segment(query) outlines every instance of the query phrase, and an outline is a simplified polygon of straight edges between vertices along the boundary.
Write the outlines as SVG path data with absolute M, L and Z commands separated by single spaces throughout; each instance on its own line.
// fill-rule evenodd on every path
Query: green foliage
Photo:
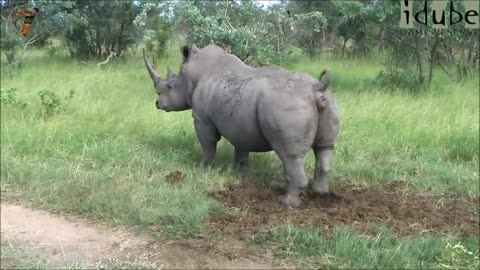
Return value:
M 0 90 L 0 103 L 5 105 L 9 105 L 20 108 L 21 109 L 25 109 L 28 105 L 28 103 L 17 99 L 17 89 L 15 88 L 10 88 L 6 89 L 2 88 Z
M 400 13 L 398 12 L 400 3 L 391 1 L 383 1 L 379 10 L 380 25 L 385 28 L 385 39 L 388 45 L 388 51 L 386 64 L 387 68 L 397 68 L 400 70 L 415 70 L 416 74 L 416 78 L 412 83 L 420 84 L 426 89 L 430 86 L 437 69 L 441 68 L 450 78 L 454 77 L 445 66 L 456 66 L 457 70 L 457 77 L 461 79 L 465 78 L 474 73 L 478 68 L 478 57 L 479 39 L 473 34 L 468 34 L 465 30 L 463 24 L 458 24 L 449 26 L 448 31 L 437 33 L 431 33 L 434 29 L 430 19 L 427 25 L 415 23 L 414 28 L 409 30 L 403 29 L 399 27 Z M 420 10 L 424 2 L 422 1 L 413 1 L 413 10 Z M 454 1 L 455 9 L 460 10 L 460 5 L 464 6 L 462 1 Z M 449 18 L 451 12 L 447 9 L 444 17 Z M 432 2 L 428 2 L 430 10 Z
M 4 62 L 2 56 L 2 64 L 1 62 L 2 67 L 1 71 L 2 75 L 5 75 L 12 78 L 20 75 L 22 71 L 24 66 L 24 62 L 22 58 L 17 57 L 16 58 L 14 49 L 10 50 L 12 51 L 4 51 L 7 56 L 7 58 L 11 58 L 6 62 Z
M 168 6 L 164 4 L 157 5 L 152 3 L 146 3 L 142 11 L 135 19 L 134 23 L 138 28 L 144 32 L 143 41 L 145 42 L 146 48 L 149 53 L 153 54 L 154 58 L 163 57 L 166 51 L 167 42 L 172 36 L 172 21 L 164 16 L 161 16 L 163 10 Z
M 159 57 L 163 56 L 169 39 L 180 39 L 180 43 L 194 43 L 201 47 L 213 42 L 234 54 L 250 65 L 286 64 L 298 59 L 292 52 L 294 46 L 311 58 L 324 52 L 345 57 L 373 56 L 376 50 L 385 64 L 385 71 L 377 76 L 382 88 L 392 81 L 390 88 L 407 89 L 414 91 L 429 88 L 434 77 L 442 71 L 452 78 L 461 81 L 477 74 L 479 67 L 480 45 L 475 33 L 467 33 L 462 24 L 450 26 L 447 31 L 457 31 L 457 34 L 441 33 L 424 33 L 433 29 L 431 23 L 427 26 L 416 24 L 413 33 L 399 27 L 400 1 L 355 0 L 349 1 L 282 1 L 267 8 L 262 8 L 257 1 L 163 1 L 150 2 L 144 1 L 88 1 L 72 0 L 59 2 L 47 0 L 41 2 L 41 11 L 37 16 L 29 38 L 25 39 L 19 35 L 12 21 L 2 24 L 2 46 L 5 50 L 8 66 L 2 71 L 14 76 L 21 67 L 21 58 L 16 55 L 22 45 L 47 47 L 51 56 L 61 50 L 48 42 L 52 37 L 63 41 L 71 55 L 86 57 L 91 56 L 104 57 L 114 50 L 119 57 L 128 47 L 135 51 L 142 42 L 154 58 L 154 66 Z M 414 1 L 414 10 L 421 9 L 422 1 Z M 462 10 L 462 0 L 454 3 L 457 10 Z M 2 15 L 8 19 L 8 9 L 2 9 Z M 446 17 L 450 16 L 447 9 Z
M 41 105 L 39 113 L 40 117 L 47 119 L 65 110 L 65 106 L 70 103 L 73 98 L 76 94 L 75 90 L 70 90 L 68 94 L 63 98 L 58 97 L 55 93 L 49 90 L 39 90 L 37 93 L 41 101 L 40 105 Z M 28 107 L 29 103 L 21 100 L 18 100 L 17 95 L 17 88 L 12 88 L 4 89 L 3 87 L 0 91 L 0 103 L 4 105 L 8 105 L 14 107 L 24 110 Z
M 15 24 L 13 12 L 10 9 L 9 11 L 1 10 L 2 19 L 3 17 L 0 27 L 1 34 L 0 35 L 0 43 L 1 53 L 5 55 L 5 57 L 1 56 L 2 64 L 2 71 L 10 76 L 14 76 L 21 70 L 22 66 L 22 60 L 18 58 L 17 53 L 18 47 L 22 45 L 23 41 L 21 35 L 19 35 Z
M 286 16 L 286 12 L 282 15 L 272 16 L 268 13 L 261 11 L 261 7 L 254 4 L 253 1 L 243 1 L 239 3 L 227 1 L 217 3 L 217 14 L 208 16 L 201 13 L 200 9 L 192 2 L 182 3 L 176 7 L 178 27 L 186 31 L 187 43 L 193 43 L 201 47 L 205 46 L 213 42 L 234 54 L 247 63 L 255 66 L 266 65 L 271 63 L 285 61 L 289 56 L 287 48 L 287 40 L 281 29 L 281 24 L 287 19 L 278 19 L 279 16 Z M 237 12 L 243 9 L 250 10 L 259 16 L 257 17 L 250 17 L 250 20 L 245 20 L 235 19 Z
M 8 0 L 0 2 L 0 12 L 2 16 L 1 33 L 1 47 L 6 56 L 6 63 L 1 63 L 7 66 L 7 74 L 14 75 L 22 68 L 23 54 L 30 46 L 45 46 L 47 40 L 51 37 L 59 35 L 62 32 L 58 29 L 65 29 L 64 22 L 57 23 L 56 19 L 59 15 L 59 11 L 68 1 L 59 2 L 57 1 L 42 1 L 40 7 L 41 11 L 36 15 L 29 33 L 25 38 L 20 32 L 25 17 L 16 14 L 17 10 L 31 11 L 32 5 L 16 5 L 22 2 L 28 2 L 17 0 Z M 22 53 L 18 55 L 21 47 Z
M 17 32 L 15 27 L 12 21 L 12 24 L 8 25 L 8 23 L 2 23 L 1 32 L 1 39 L 0 37 L 2 51 L 3 50 L 8 51 L 18 46 L 23 43 L 22 37 Z
M 99 57 L 109 55 L 110 51 L 115 51 L 119 56 L 131 46 L 140 41 L 141 34 L 133 24 L 135 17 L 139 14 L 140 10 L 139 6 L 130 1 L 89 1 L 71 0 L 63 1 L 59 6 L 55 3 L 49 3 L 44 6 L 55 8 L 56 13 L 51 16 L 51 23 L 60 27 L 56 28 L 62 30 L 59 34 L 64 40 L 72 55 L 82 57 L 94 56 Z
M 328 25 L 328 21 L 322 12 L 316 11 L 312 11 L 307 13 L 301 13 L 297 15 L 294 15 L 295 21 L 295 37 L 300 47 L 304 49 L 311 57 L 321 52 L 318 50 L 325 44 L 319 44 L 320 39 L 321 41 L 320 33 L 325 30 Z
M 55 39 L 50 39 L 45 42 L 45 48 L 47 52 L 48 55 L 51 56 L 58 55 L 64 51 L 65 49 L 64 45 L 63 45 L 61 40 Z
M 55 115 L 64 110 L 66 105 L 70 102 L 75 95 L 75 90 L 70 90 L 67 96 L 62 99 L 53 92 L 48 90 L 39 90 L 37 93 L 41 100 L 41 109 L 39 113 L 42 118 L 47 119 Z
M 375 79 L 371 80 L 366 80 L 367 86 L 376 88 L 383 91 L 391 91 L 402 90 L 414 94 L 418 94 L 425 86 L 421 83 L 417 81 L 417 76 L 416 72 L 409 69 L 393 68 L 389 68 L 391 69 L 386 69 L 379 72 Z

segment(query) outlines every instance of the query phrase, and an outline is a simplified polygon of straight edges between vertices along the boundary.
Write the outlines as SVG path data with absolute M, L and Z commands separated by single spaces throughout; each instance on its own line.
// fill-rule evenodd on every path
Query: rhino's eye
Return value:
M 173 88 L 171 84 L 167 84 L 167 89 L 170 90 Z

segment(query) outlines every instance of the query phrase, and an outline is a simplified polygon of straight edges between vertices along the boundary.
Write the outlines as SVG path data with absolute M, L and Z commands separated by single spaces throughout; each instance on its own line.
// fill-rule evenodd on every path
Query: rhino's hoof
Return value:
M 299 207 L 302 201 L 301 200 L 299 196 L 295 196 L 286 194 L 279 196 L 279 201 L 284 205 L 288 207 L 295 208 Z

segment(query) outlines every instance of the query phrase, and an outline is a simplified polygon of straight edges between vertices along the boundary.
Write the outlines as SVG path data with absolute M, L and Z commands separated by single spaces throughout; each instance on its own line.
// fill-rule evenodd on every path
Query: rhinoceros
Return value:
M 337 195 L 329 190 L 327 178 L 331 167 L 334 145 L 340 129 L 340 119 L 337 105 L 332 95 L 327 89 L 331 79 L 331 71 L 324 70 L 318 80 L 307 73 L 291 72 L 279 67 L 267 67 L 257 68 L 247 65 L 234 55 L 226 52 L 218 46 L 212 44 L 200 49 L 194 45 L 182 47 L 183 62 L 177 75 L 167 66 L 168 74 L 164 80 L 156 73 L 143 50 L 145 64 L 158 96 L 155 107 L 166 112 L 192 110 L 195 131 L 202 148 L 203 165 L 209 166 L 213 163 L 216 153 L 217 143 L 222 136 L 234 146 L 234 166 L 243 171 L 248 167 L 249 153 L 274 151 L 282 162 L 284 175 L 288 182 L 285 194 L 279 196 L 280 202 L 289 207 L 298 207 L 302 201 L 299 195 L 310 186 L 305 173 L 305 157 L 310 148 L 314 151 L 316 162 L 313 183 L 310 187 L 314 193 L 322 195 Z

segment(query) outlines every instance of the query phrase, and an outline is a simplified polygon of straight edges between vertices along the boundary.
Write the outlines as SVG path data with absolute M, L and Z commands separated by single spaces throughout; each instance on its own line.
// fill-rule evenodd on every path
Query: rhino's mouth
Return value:
M 161 103 L 157 100 L 155 103 L 156 108 L 160 110 L 162 110 L 167 112 L 171 111 L 165 107 L 161 105 Z

